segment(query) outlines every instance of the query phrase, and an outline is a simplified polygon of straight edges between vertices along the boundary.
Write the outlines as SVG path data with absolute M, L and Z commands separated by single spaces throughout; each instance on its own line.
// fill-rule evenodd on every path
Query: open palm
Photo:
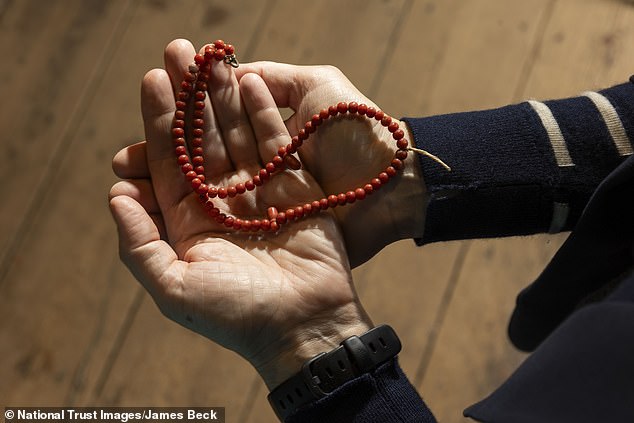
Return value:
M 125 180 L 111 189 L 111 208 L 118 226 L 122 259 L 150 293 L 164 314 L 185 326 L 243 355 L 262 373 L 268 383 L 273 385 L 288 375 L 278 368 L 267 371 L 269 364 L 287 355 L 297 355 L 296 348 L 316 337 L 326 339 L 339 326 L 349 326 L 366 320 L 352 285 L 348 260 L 340 231 L 332 214 L 320 213 L 286 225 L 276 234 L 235 233 L 207 216 L 175 162 L 170 129 L 174 108 L 174 90 L 195 52 L 189 42 L 177 40 L 166 48 L 166 70 L 153 70 L 145 76 L 142 87 L 142 106 L 147 142 L 129 147 L 118 154 L 114 161 L 115 172 Z M 277 108 L 264 83 L 257 75 L 243 77 L 239 86 L 231 68 L 220 63 L 213 67 L 209 87 L 204 148 L 207 181 L 212 185 L 226 186 L 247 180 L 290 139 Z M 306 171 L 285 171 L 254 191 L 227 201 L 214 199 L 220 209 L 249 218 L 263 216 L 270 205 L 283 209 L 323 197 L 322 189 Z M 321 327 L 323 333 L 313 333 Z M 308 335 L 303 327 L 311 328 Z

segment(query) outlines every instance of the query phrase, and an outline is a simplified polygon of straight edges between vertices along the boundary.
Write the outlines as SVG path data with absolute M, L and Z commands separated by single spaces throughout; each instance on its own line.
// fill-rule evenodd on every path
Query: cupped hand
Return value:
M 165 68 L 149 71 L 142 83 L 142 109 L 147 141 L 126 148 L 118 153 L 113 162 L 115 173 L 124 180 L 114 185 L 110 193 L 110 207 L 118 228 L 121 258 L 151 295 L 163 313 L 179 323 L 242 355 L 254 365 L 271 388 L 296 372 L 304 361 L 321 351 L 328 351 L 346 337 L 364 333 L 371 325 L 360 304 L 353 288 L 348 260 L 338 223 L 331 213 L 319 213 L 284 226 L 277 234 L 234 233 L 207 216 L 176 163 L 170 132 L 175 107 L 174 99 L 182 77 L 195 52 L 189 41 L 176 40 L 166 48 Z M 205 169 L 207 182 L 219 186 L 235 185 L 248 179 L 262 167 L 290 137 L 273 98 L 258 74 L 243 75 L 239 85 L 232 68 L 219 62 L 213 66 L 205 112 Z M 248 218 L 265 215 L 268 207 L 273 206 L 283 209 L 323 197 L 323 189 L 306 170 L 287 170 L 273 176 L 264 186 L 228 201 L 213 199 L 221 209 Z
M 391 135 L 377 120 L 342 116 L 325 122 L 311 135 L 298 152 L 303 163 L 327 195 L 343 193 L 367 183 L 390 164 L 396 150 L 396 144 Z M 402 173 L 362 202 L 335 208 L 334 212 L 340 222 L 351 263 L 353 267 L 366 261 L 387 244 L 399 239 L 418 237 L 422 235 L 427 195 L 416 158 L 410 153 Z M 241 82 L 255 73 L 264 80 L 278 106 L 290 108 L 295 112 L 285 123 L 291 134 L 296 134 L 313 115 L 341 101 L 363 103 L 379 110 L 378 106 L 360 92 L 337 68 L 330 66 L 298 66 L 268 62 L 257 62 L 241 65 L 236 72 Z M 403 121 L 399 123 L 411 145 L 411 134 Z

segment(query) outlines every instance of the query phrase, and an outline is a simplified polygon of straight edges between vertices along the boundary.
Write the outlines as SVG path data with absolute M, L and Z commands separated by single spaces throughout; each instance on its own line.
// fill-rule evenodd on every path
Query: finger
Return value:
M 206 177 L 210 178 L 233 170 L 233 166 L 226 149 L 220 132 L 209 99 L 205 99 L 204 119 L 205 123 L 203 141 L 203 150 L 206 164 L 205 169 Z M 175 97 L 180 90 L 184 74 L 189 70 L 189 65 L 193 63 L 195 52 L 193 45 L 187 40 L 182 39 L 178 39 L 169 43 L 165 50 L 165 61 L 166 69 L 170 77 Z
M 123 195 L 115 197 L 110 200 L 110 208 L 118 230 L 120 254 L 122 259 L 136 277 L 152 295 L 159 304 L 159 298 L 165 298 L 165 294 L 169 288 L 169 282 L 182 277 L 184 263 L 179 261 L 175 252 L 166 242 L 161 240 L 160 233 L 155 223 L 142 206 L 131 198 Z M 168 271 L 172 278 L 164 277 Z
M 303 87 L 305 84 L 301 77 L 302 71 L 300 66 L 291 65 L 264 61 L 249 63 L 241 63 L 234 73 L 240 82 L 242 77 L 249 73 L 254 73 L 260 76 L 265 82 L 278 107 L 289 107 L 296 110 L 302 98 Z
M 146 149 L 146 142 L 143 141 L 138 143 L 128 146 L 117 152 L 112 161 L 112 167 L 116 176 L 122 179 L 145 179 L 150 177 L 150 173 L 147 162 Z
M 133 180 L 118 181 L 111 189 L 109 193 L 109 198 L 111 199 L 118 196 L 126 196 L 133 199 L 137 202 L 150 214 L 155 214 L 160 213 L 160 209 L 154 193 L 154 190 L 151 181 L 148 179 L 137 179 Z
M 263 162 L 269 161 L 272 157 L 276 155 L 279 147 L 287 145 L 290 141 L 290 136 L 280 114 L 276 104 L 264 81 L 256 73 L 251 73 L 244 76 L 240 82 L 240 88 L 245 107 L 248 113 L 257 140 L 259 152 Z
M 254 136 L 249 119 L 241 101 L 238 82 L 232 67 L 218 62 L 212 65 L 209 84 L 209 93 L 213 111 L 216 116 L 218 125 L 222 133 L 222 137 L 230 158 L 235 168 L 243 168 L 255 164 L 259 164 L 259 156 Z
M 163 69 L 156 69 L 147 73 L 143 79 L 141 93 L 141 103 L 146 139 L 147 160 L 157 200 L 163 212 L 177 204 L 186 196 L 192 192 L 191 186 L 186 182 L 181 170 L 177 164 L 174 155 L 174 149 L 171 131 L 171 125 L 175 108 L 170 80 L 168 75 Z

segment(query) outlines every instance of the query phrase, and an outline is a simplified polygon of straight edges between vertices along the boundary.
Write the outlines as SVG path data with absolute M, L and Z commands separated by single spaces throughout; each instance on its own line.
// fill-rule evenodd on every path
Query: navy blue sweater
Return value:
M 521 349 L 534 352 L 501 387 L 487 398 L 465 410 L 465 415 L 484 422 L 634 422 L 634 278 L 633 269 L 634 223 L 634 159 L 631 155 L 634 138 L 634 81 L 570 99 L 543 102 L 531 101 L 492 110 L 405 120 L 411 128 L 417 146 L 439 156 L 453 168 L 450 174 L 427 159 L 420 160 L 430 198 L 424 235 L 418 244 L 457 239 L 493 237 L 574 230 L 540 277 L 519 295 L 509 328 L 510 339 Z M 319 401 L 297 411 L 286 422 L 435 422 L 433 415 L 399 367 L 396 359 L 370 373 L 355 379 Z

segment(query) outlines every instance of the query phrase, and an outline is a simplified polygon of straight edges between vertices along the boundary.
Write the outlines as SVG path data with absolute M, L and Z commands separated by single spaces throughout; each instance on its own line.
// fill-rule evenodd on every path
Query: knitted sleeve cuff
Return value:
M 424 118 L 404 118 L 412 132 L 416 146 L 437 155 L 453 169 L 450 173 L 425 157 L 420 157 L 421 167 L 430 197 L 423 238 L 416 241 L 421 244 L 447 240 L 506 236 L 570 230 L 579 218 L 585 205 L 598 184 L 631 153 L 634 136 L 634 84 L 627 83 L 599 92 L 590 92 L 574 98 L 543 102 L 531 101 L 491 110 L 443 115 Z

